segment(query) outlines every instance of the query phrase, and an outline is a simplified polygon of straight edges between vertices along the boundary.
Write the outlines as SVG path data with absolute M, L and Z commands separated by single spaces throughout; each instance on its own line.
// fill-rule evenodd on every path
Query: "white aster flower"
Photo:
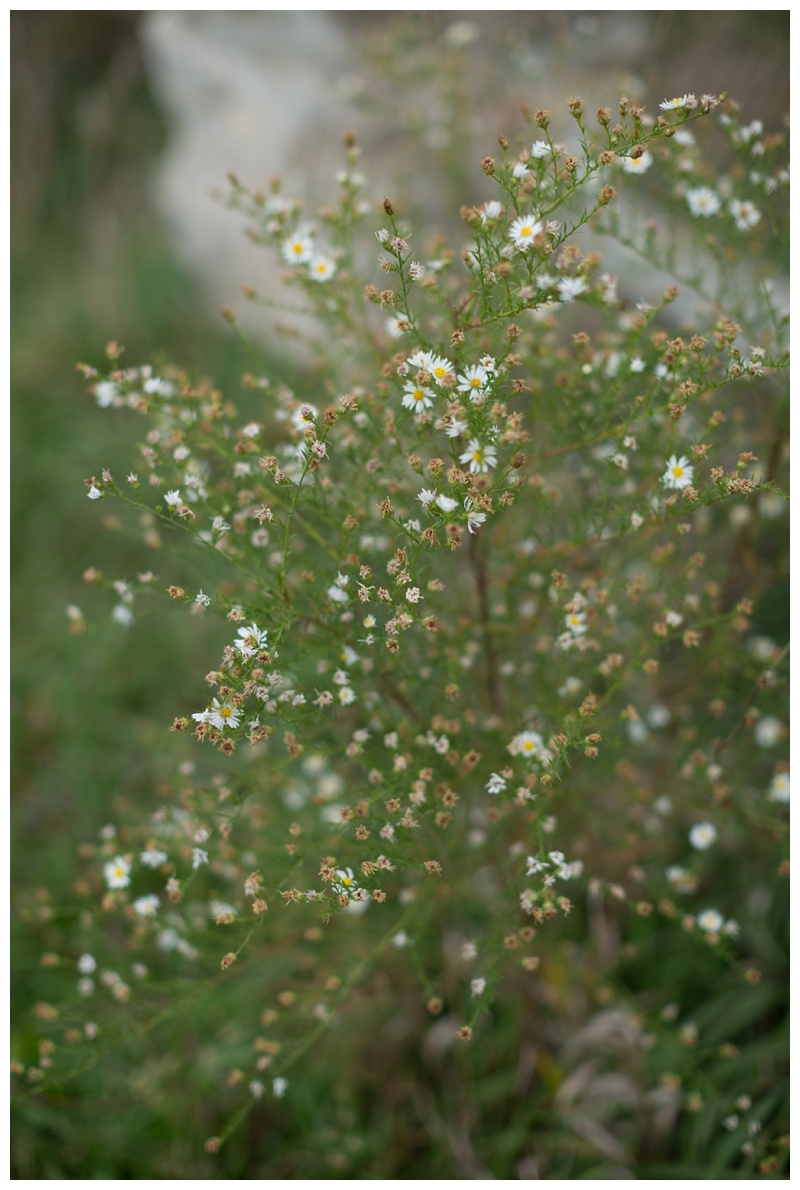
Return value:
M 118 387 L 114 382 L 108 381 L 99 381 L 95 387 L 95 396 L 98 406 L 102 408 L 106 408 L 113 404 L 119 393 Z
M 318 282 L 324 282 L 330 280 L 334 275 L 336 271 L 336 265 L 330 258 L 323 255 L 316 255 L 310 261 L 308 267 L 309 276 L 314 280 Z
M 652 154 L 646 150 L 639 158 L 628 157 L 622 158 L 621 161 L 623 171 L 631 174 L 641 174 L 647 171 L 653 163 L 653 159 Z
M 566 627 L 576 636 L 582 635 L 587 631 L 586 626 L 586 616 L 585 612 L 575 611 L 568 614 L 565 618 Z
M 694 468 L 684 456 L 678 457 L 673 455 L 667 460 L 666 469 L 661 481 L 666 487 L 674 489 L 683 489 L 692 483 Z
M 446 376 L 454 371 L 454 366 L 447 357 L 437 356 L 428 352 L 424 366 L 425 370 L 429 372 L 435 381 L 440 384 Z
M 355 701 L 356 697 L 355 693 L 351 687 L 345 685 L 340 687 L 338 691 L 338 696 L 339 700 L 342 705 L 350 705 Z
M 168 854 L 155 848 L 151 848 L 141 852 L 139 858 L 141 864 L 152 869 L 156 868 L 168 860 Z
M 544 225 L 531 214 L 517 219 L 510 225 L 508 236 L 520 251 L 526 251 L 533 243 L 536 237 L 541 234 L 544 229 Z
M 459 463 L 469 463 L 469 469 L 471 473 L 486 473 L 490 467 L 495 467 L 497 463 L 497 456 L 495 448 L 491 445 L 483 446 L 478 438 L 472 438 L 469 443 L 468 447 L 459 457 Z
M 419 386 L 409 382 L 404 387 L 404 395 L 402 399 L 402 404 L 404 408 L 420 412 L 424 409 L 431 407 L 434 394 L 433 390 L 428 388 Z
M 277 1077 L 272 1080 L 273 1094 L 276 1099 L 282 1099 L 289 1085 L 288 1079 L 284 1077 Z
M 267 631 L 259 629 L 255 624 L 248 627 L 238 629 L 238 638 L 234 643 L 234 647 L 241 655 L 243 659 L 248 659 L 255 655 L 258 651 L 266 646 L 267 640 Z
M 489 780 L 486 784 L 486 790 L 491 795 L 495 795 L 503 791 L 506 787 L 506 779 L 497 773 L 492 773 Z
M 699 927 L 706 933 L 719 933 L 724 923 L 724 918 L 716 909 L 707 909 L 700 912 L 697 916 L 696 920 Z
M 706 850 L 717 840 L 717 832 L 715 828 L 711 823 L 703 822 L 693 826 L 689 833 L 689 840 L 691 845 L 697 850 Z
M 544 752 L 544 741 L 538 733 L 533 731 L 525 731 L 515 736 L 508 750 L 514 755 L 521 755 L 529 759 L 541 759 Z
M 77 964 L 78 971 L 84 975 L 92 975 L 97 968 L 97 961 L 91 954 L 85 953 L 78 959 Z
M 489 220 L 497 219 L 503 214 L 503 205 L 495 199 L 485 203 L 480 210 L 481 221 L 485 223 Z
M 154 894 L 150 894 L 137 898 L 133 903 L 133 908 L 136 913 L 143 917 L 152 917 L 156 916 L 160 903 L 158 896 Z
M 458 501 L 444 494 L 440 494 L 436 496 L 435 503 L 445 514 L 451 513 L 458 505 Z
M 780 720 L 772 716 L 766 716 L 759 719 L 754 728 L 754 738 L 759 746 L 765 748 L 773 747 L 779 740 L 783 732 L 783 726 Z
M 581 277 L 564 277 L 558 281 L 556 287 L 560 298 L 562 302 L 570 302 L 576 297 L 584 293 L 588 288 L 586 280 Z
M 238 710 L 227 703 L 220 703 L 218 699 L 214 697 L 211 707 L 207 713 L 210 717 L 205 721 L 211 723 L 216 729 L 221 730 L 226 727 L 235 728 L 239 726 L 241 714 Z
M 761 211 L 751 202 L 732 199 L 729 204 L 728 208 L 735 221 L 737 228 L 742 231 L 748 230 L 756 226 L 761 221 Z
M 337 869 L 335 873 L 337 880 L 333 882 L 332 886 L 335 892 L 339 895 L 345 895 L 349 896 L 360 887 L 354 876 L 351 868 L 346 869 Z
M 485 523 L 487 516 L 485 512 L 480 512 L 468 507 L 467 512 L 467 524 L 468 530 L 471 534 L 475 534 L 480 526 Z
M 127 887 L 130 883 L 130 873 L 131 865 L 123 856 L 119 856 L 104 865 L 104 877 L 109 889 L 122 889 Z
M 307 233 L 299 232 L 283 244 L 282 255 L 287 262 L 293 264 L 304 264 L 312 259 L 314 248 L 313 239 Z
M 177 507 L 181 505 L 182 501 L 179 490 L 171 490 L 166 492 L 164 499 L 165 503 L 171 507 Z
M 95 485 L 91 485 L 87 492 L 87 497 L 94 500 L 98 499 L 102 497 L 102 493 Z
M 721 201 L 718 195 L 711 187 L 702 186 L 688 190 L 685 195 L 691 214 L 696 217 L 711 217 L 719 212 L 721 208 Z
M 472 399 L 479 396 L 483 396 L 490 379 L 488 371 L 480 365 L 476 365 L 467 369 L 465 373 L 458 376 L 459 381 L 457 391 L 469 394 Z
M 485 990 L 486 984 L 486 979 L 481 977 L 471 980 L 470 987 L 471 995 L 473 998 L 481 996 Z
M 193 869 L 197 869 L 201 866 L 209 863 L 209 856 L 207 852 L 201 848 L 195 847 L 192 851 L 192 865 Z
M 768 793 L 768 801 L 779 803 L 788 804 L 790 800 L 790 774 L 787 772 L 778 772 L 773 776 Z
M 551 153 L 551 147 L 545 140 L 537 140 L 532 146 L 529 155 L 535 159 L 541 159 L 550 155 Z

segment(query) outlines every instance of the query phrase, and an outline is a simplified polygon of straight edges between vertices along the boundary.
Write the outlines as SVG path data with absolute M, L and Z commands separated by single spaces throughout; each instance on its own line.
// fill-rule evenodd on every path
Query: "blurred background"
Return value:
M 110 621 L 108 602 L 80 578 L 94 564 L 116 578 L 155 565 L 117 522 L 86 500 L 82 479 L 101 470 L 128 471 L 142 426 L 131 415 L 99 411 L 74 368 L 78 360 L 100 365 L 107 340 L 125 345 L 124 364 L 170 359 L 225 386 L 254 364 L 217 312 L 223 304 L 246 308 L 238 289 L 246 281 L 272 293 L 274 266 L 245 243 L 241 220 L 210 195 L 232 169 L 253 187 L 282 175 L 288 192 L 324 201 L 326 180 L 341 166 L 340 134 L 349 127 L 358 133 L 370 198 L 415 199 L 444 230 L 460 204 L 484 198 L 479 160 L 494 149 L 499 130 L 512 137 L 521 129 L 520 103 L 562 110 L 567 94 L 612 106 L 623 91 L 656 112 L 659 100 L 689 91 L 733 94 L 747 117 L 781 130 L 788 107 L 788 12 L 622 12 L 218 13 L 15 12 L 11 13 L 12 163 L 12 528 L 14 1045 L 22 1054 L 32 1043 L 30 1006 L 51 994 L 41 952 L 65 950 L 79 917 L 75 893 L 78 852 L 127 800 L 154 800 L 170 743 L 163 726 L 195 696 L 197 631 L 184 617 L 158 615 L 134 638 Z M 15 1134 L 17 1178 L 188 1176 L 187 1151 L 169 1123 L 158 1133 L 158 1110 L 136 1117 L 151 1150 L 143 1154 L 129 1113 L 123 1127 L 106 1097 L 107 1122 L 98 1129 L 90 1096 L 73 1088 L 58 1105 L 29 1100 Z M 263 313 L 248 325 L 272 353 L 297 366 L 292 344 Z M 436 1176 L 467 1176 L 465 1160 Z M 192 1167 L 196 1177 L 221 1176 L 202 1163 Z M 238 1176 L 252 1176 L 245 1150 Z

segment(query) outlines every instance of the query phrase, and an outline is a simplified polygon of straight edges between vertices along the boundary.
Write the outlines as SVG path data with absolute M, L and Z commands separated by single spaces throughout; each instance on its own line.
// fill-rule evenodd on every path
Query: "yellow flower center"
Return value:
M 472 457 L 475 462 L 480 462 L 482 458 L 482 452 L 479 450 L 474 450 Z
M 482 383 L 481 379 L 477 377 L 473 377 L 470 381 L 471 386 L 474 388 L 480 388 Z
M 533 742 L 534 741 L 526 740 L 523 745 L 523 749 L 527 752 L 532 752 L 535 746 Z
M 439 366 L 434 370 L 434 374 L 437 379 L 442 379 L 447 373 L 446 368 Z
M 232 713 L 232 709 L 226 706 L 220 709 L 220 715 L 224 718 L 228 718 Z
M 303 251 L 303 244 L 300 242 L 295 242 L 292 246 L 292 250 L 295 254 L 300 255 Z
M 678 478 L 682 477 L 683 473 L 683 467 L 675 465 L 672 470 L 673 475 Z
M 423 400 L 424 396 L 424 392 L 420 389 L 416 389 L 413 394 L 413 398 L 415 401 L 419 401 Z
M 524 225 L 520 230 L 519 234 L 524 237 L 530 236 L 532 230 L 530 225 Z

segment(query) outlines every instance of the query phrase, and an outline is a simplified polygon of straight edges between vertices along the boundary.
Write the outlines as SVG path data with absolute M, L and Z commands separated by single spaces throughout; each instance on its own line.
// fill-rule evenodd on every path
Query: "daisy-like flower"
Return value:
M 309 262 L 308 269 L 309 275 L 314 281 L 323 282 L 330 280 L 334 275 L 336 271 L 336 265 L 330 258 L 323 255 L 315 255 Z
M 130 883 L 130 873 L 131 865 L 123 856 L 119 856 L 104 865 L 104 876 L 108 888 L 113 890 L 126 888 Z
M 768 793 L 768 801 L 779 803 L 788 804 L 790 800 L 790 774 L 786 772 L 778 772 L 773 776 Z
M 79 972 L 84 975 L 92 975 L 97 968 L 97 960 L 90 954 L 86 953 L 81 956 L 77 962 L 77 967 Z
M 282 247 L 283 258 L 290 264 L 304 264 L 312 259 L 314 248 L 313 240 L 307 233 L 299 232 L 284 243 Z
M 673 98 L 669 100 L 666 99 L 659 104 L 660 109 L 664 111 L 685 109 L 696 106 L 696 98 L 692 95 L 686 95 Z
M 133 903 L 133 908 L 137 914 L 143 917 L 152 917 L 156 916 L 160 903 L 158 896 L 154 894 L 150 894 L 137 898 Z
M 458 505 L 458 501 L 444 494 L 440 494 L 436 497 L 435 504 L 446 514 L 448 514 L 455 510 Z
M 692 483 L 694 468 L 684 456 L 678 457 L 673 455 L 667 460 L 666 469 L 661 481 L 666 487 L 674 489 L 683 489 Z
M 706 850 L 717 840 L 717 832 L 713 824 L 706 822 L 693 825 L 689 833 L 689 843 L 697 850 Z
M 422 489 L 418 494 L 417 499 L 427 508 L 433 501 L 435 497 L 434 492 L 428 489 Z
M 431 375 L 436 383 L 440 384 L 448 374 L 454 372 L 454 366 L 447 357 L 438 356 L 428 353 L 426 365 L 422 365 Z
M 204 864 L 208 864 L 209 860 L 208 852 L 196 846 L 192 851 L 192 865 L 193 869 L 197 869 Z
M 99 381 L 95 387 L 95 396 L 98 406 L 102 408 L 107 408 L 113 403 L 119 394 L 118 386 L 114 382 L 108 381 Z
M 358 883 L 354 877 L 351 867 L 346 869 L 337 869 L 335 874 L 337 879 L 332 886 L 335 892 L 340 895 L 350 895 L 359 888 Z
M 87 492 L 87 497 L 94 500 L 98 499 L 102 497 L 102 492 L 94 485 L 92 485 Z
M 586 631 L 586 616 L 584 612 L 575 611 L 565 616 L 565 622 L 568 629 L 576 636 L 583 635 Z
M 346 685 L 342 685 L 338 691 L 338 696 L 339 700 L 342 705 L 350 705 L 355 701 L 356 697 L 355 693 L 352 688 Z
M 728 208 L 730 213 L 734 218 L 737 228 L 742 231 L 745 231 L 756 226 L 761 221 L 761 211 L 751 202 L 732 199 L 729 204 Z
M 491 795 L 495 795 L 503 791 L 506 787 L 506 779 L 497 773 L 492 773 L 489 780 L 486 784 L 487 793 Z
M 498 200 L 492 200 L 485 203 L 480 210 L 481 221 L 485 223 L 490 220 L 499 218 L 503 212 L 503 206 Z
M 404 408 L 420 412 L 432 405 L 432 399 L 435 395 L 431 389 L 419 386 L 409 382 L 404 387 L 404 395 L 402 399 L 402 404 Z
M 209 717 L 206 721 L 218 730 L 222 730 L 226 727 L 235 728 L 239 726 L 241 717 L 241 713 L 229 704 L 224 702 L 220 703 L 218 699 L 214 698 L 210 709 L 208 713 Z
M 508 236 L 520 251 L 527 251 L 535 239 L 544 229 L 544 225 L 531 214 L 517 219 L 512 223 L 509 229 Z
M 486 979 L 481 977 L 471 980 L 470 986 L 471 996 L 474 998 L 482 995 L 486 986 Z
M 721 208 L 721 202 L 717 193 L 711 188 L 706 185 L 688 190 L 685 195 L 691 214 L 696 217 L 711 217 L 719 212 Z
M 284 1096 L 289 1084 L 288 1078 L 278 1076 L 280 1077 L 273 1078 L 272 1084 L 273 1090 L 273 1094 L 276 1099 L 282 1099 Z
M 541 159 L 550 155 L 551 151 L 550 145 L 546 141 L 538 140 L 533 145 L 530 151 L 530 156 L 536 159 Z
M 243 659 L 248 659 L 266 645 L 267 639 L 267 632 L 252 624 L 250 627 L 240 628 L 238 634 L 239 639 L 234 642 L 234 647 L 241 655 Z
M 539 759 L 544 751 L 544 743 L 542 737 L 535 731 L 525 731 L 516 735 L 509 746 L 509 751 L 514 755 L 521 755 L 529 759 Z
M 474 438 L 469 441 L 468 447 L 459 457 L 459 463 L 469 463 L 469 471 L 474 474 L 487 472 L 490 467 L 495 467 L 497 463 L 497 456 L 495 448 L 491 445 L 482 445 L 479 439 Z
M 780 720 L 773 716 L 765 716 L 756 723 L 754 730 L 754 737 L 758 745 L 765 748 L 772 747 L 778 742 L 782 734 L 783 726 Z
M 467 524 L 468 530 L 471 534 L 475 534 L 480 526 L 485 523 L 487 517 L 486 513 L 477 511 L 472 509 L 468 509 L 467 514 Z
M 488 371 L 480 365 L 475 365 L 467 369 L 465 373 L 458 375 L 459 383 L 456 391 L 469 394 L 471 399 L 484 396 L 486 387 L 490 377 Z
M 639 158 L 627 157 L 621 159 L 622 167 L 625 172 L 633 174 L 641 174 L 647 171 L 653 163 L 653 159 L 652 154 L 646 150 Z
M 562 302 L 569 302 L 586 291 L 588 287 L 586 280 L 580 277 L 564 277 L 558 281 L 556 287 L 560 298 Z
M 707 909 L 700 912 L 696 917 L 697 924 L 705 933 L 719 933 L 723 926 L 724 922 L 723 916 L 716 909 Z
M 445 429 L 445 433 L 450 438 L 460 437 L 467 429 L 467 425 L 465 421 L 456 417 L 451 417 Z
M 140 853 L 139 859 L 141 864 L 152 869 L 158 868 L 162 864 L 168 860 L 168 854 L 155 848 L 151 848 Z

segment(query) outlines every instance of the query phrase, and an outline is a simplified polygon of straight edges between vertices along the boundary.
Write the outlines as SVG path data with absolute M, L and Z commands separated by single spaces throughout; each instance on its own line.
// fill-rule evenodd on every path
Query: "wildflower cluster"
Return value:
M 341 917 L 358 916 L 378 962 L 388 946 L 408 959 L 429 1012 L 438 1016 L 448 995 L 453 1036 L 465 1041 L 489 1024 L 488 1007 L 505 971 L 531 978 L 573 907 L 563 888 L 584 888 L 592 905 L 625 904 L 633 924 L 656 911 L 665 929 L 701 938 L 737 970 L 750 970 L 730 894 L 714 877 L 717 853 L 744 847 L 755 820 L 778 833 L 789 788 L 788 770 L 760 755 L 742 780 L 743 756 L 782 744 L 782 652 L 770 639 L 756 655 L 751 594 L 726 582 L 725 528 L 781 512 L 776 462 L 763 462 L 755 420 L 737 416 L 738 388 L 782 401 L 786 322 L 769 287 L 734 308 L 724 269 L 691 328 L 672 305 L 694 283 L 648 225 L 641 233 L 623 205 L 660 174 L 669 218 L 719 223 L 707 251 L 724 261 L 735 236 L 767 230 L 751 195 L 758 187 L 765 203 L 782 185 L 778 140 L 735 125 L 733 109 L 717 97 L 687 95 L 664 102 L 656 119 L 623 96 L 617 121 L 602 107 L 592 128 L 581 99 L 568 101 L 578 144 L 554 140 L 552 113 L 537 112 L 523 148 L 480 163 L 495 196 L 460 211 L 469 239 L 459 254 L 440 236 L 426 251 L 387 198 L 376 220 L 349 136 L 340 203 L 326 211 L 324 246 L 296 202 L 252 193 L 232 178 L 231 203 L 252 218 L 252 239 L 277 251 L 325 332 L 315 374 L 290 386 L 278 368 L 244 376 L 236 397 L 173 368 L 122 367 L 119 347 L 109 345 L 109 369 L 82 368 L 98 406 L 132 409 L 149 419 L 135 472 L 119 483 L 106 471 L 85 481 L 91 501 L 114 499 L 139 511 L 148 548 L 183 535 L 198 583 L 175 577 L 185 562 L 163 549 L 158 574 L 112 585 L 96 570 L 86 581 L 118 590 L 114 619 L 129 627 L 136 599 L 164 590 L 188 614 L 227 620 L 221 659 L 171 725 L 223 754 L 182 763 L 179 796 L 96 846 L 107 901 L 154 941 L 154 964 L 229 969 L 259 948 L 266 956 L 318 935 L 321 920 L 349 945 Z M 290 1013 L 312 1030 L 333 1019 L 348 987 L 345 961 L 336 977 L 312 971 L 300 994 L 277 990 L 276 1042 L 256 1044 L 249 1093 L 258 1101 L 268 1067 L 276 1099 L 292 1091 L 285 1074 L 301 1054 Z M 670 271 L 675 283 L 639 304 L 580 235 L 589 223 Z M 694 128 L 714 121 L 760 168 L 712 189 Z M 418 957 L 442 911 L 463 945 L 432 974 Z

